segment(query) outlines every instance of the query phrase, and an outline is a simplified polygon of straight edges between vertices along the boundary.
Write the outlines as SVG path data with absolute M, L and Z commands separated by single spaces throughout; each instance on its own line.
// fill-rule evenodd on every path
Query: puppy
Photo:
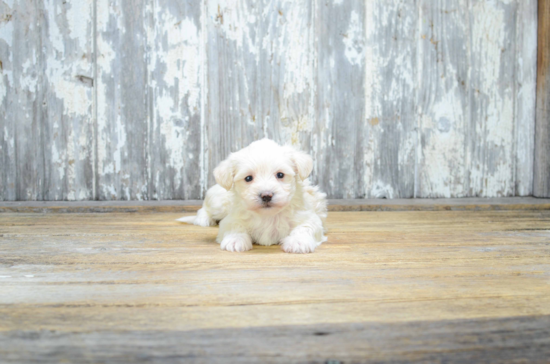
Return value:
M 216 167 L 213 173 L 217 184 L 208 189 L 203 206 L 195 216 L 181 218 L 177 221 L 203 226 L 214 226 L 219 221 L 219 230 L 217 241 L 225 251 L 244 252 L 252 249 L 252 244 L 267 245 L 280 244 L 286 253 L 310 253 L 326 239 L 324 224 L 327 214 L 326 195 L 310 184 L 307 178 L 312 170 L 312 160 L 310 156 L 289 146 L 281 146 L 268 139 L 262 139 L 237 152 L 233 153 Z

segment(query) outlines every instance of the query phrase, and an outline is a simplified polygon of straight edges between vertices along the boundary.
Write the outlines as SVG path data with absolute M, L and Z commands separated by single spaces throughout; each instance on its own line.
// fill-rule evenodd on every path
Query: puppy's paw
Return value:
M 313 253 L 318 244 L 313 237 L 307 234 L 300 234 L 298 235 L 290 235 L 285 238 L 281 240 L 282 250 L 288 253 Z
M 244 252 L 252 249 L 252 243 L 251 239 L 249 235 L 244 233 L 232 233 L 226 235 L 223 239 L 221 243 L 221 249 L 233 252 Z

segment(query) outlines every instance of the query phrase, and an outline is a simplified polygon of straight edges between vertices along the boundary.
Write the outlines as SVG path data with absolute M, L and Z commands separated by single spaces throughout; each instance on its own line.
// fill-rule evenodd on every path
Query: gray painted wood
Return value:
M 15 34 L 21 34 L 21 28 L 25 23 L 20 20 L 15 26 L 14 19 L 14 14 L 15 6 L 10 7 L 5 2 L 0 2 L 0 60 L 1 64 L 0 69 L 0 160 L 1 164 L 0 173 L 0 200 L 16 200 L 18 196 L 16 192 L 16 174 L 17 170 L 16 145 L 16 133 L 15 114 L 19 109 L 15 106 L 19 104 L 15 92 L 16 87 L 14 77 L 20 71 L 21 63 L 14 68 L 13 59 L 13 41 Z M 18 17 L 23 13 L 19 13 L 15 15 Z
M 461 0 L 449 0 L 435 1 L 422 0 L 419 5 L 419 14 L 418 55 L 419 61 L 417 77 L 418 86 L 417 111 L 419 134 L 416 197 L 459 197 L 468 196 L 468 177 L 469 169 L 467 156 L 470 115 L 471 106 L 469 101 L 470 83 L 470 35 L 468 2 Z
M 365 129 L 363 137 L 364 160 L 358 161 L 365 166 L 362 172 L 365 185 L 363 195 L 375 198 L 414 198 L 416 155 L 418 140 L 415 109 L 416 97 L 418 90 L 416 75 L 418 66 L 417 51 L 419 51 L 418 41 L 418 1 L 366 1 L 366 48 L 364 54 L 366 62 L 365 95 L 366 115 L 364 120 L 357 120 Z
M 510 196 L 531 194 L 533 129 L 534 71 L 533 43 L 535 38 L 532 24 L 535 14 L 534 10 L 535 2 L 520 3 L 504 1 L 491 2 L 439 1 L 425 1 L 421 7 L 422 70 L 419 79 L 422 84 L 418 102 L 421 137 L 421 145 L 417 197 Z
M 43 200 L 93 200 L 93 119 L 92 115 L 93 97 L 93 0 L 74 2 L 45 1 L 41 29 L 44 63 L 42 67 L 43 77 L 42 85 L 44 92 L 42 107 L 43 111 L 42 124 L 39 128 L 43 134 L 44 191 Z
M 148 64 L 148 42 L 147 13 L 150 9 L 146 0 L 131 2 L 123 1 L 97 0 L 97 105 L 97 160 L 98 188 L 97 197 L 102 200 L 121 199 L 149 199 L 149 161 L 150 147 L 148 135 L 149 129 L 148 87 L 149 83 Z
M 525 196 L 533 194 L 533 174 L 535 131 L 535 107 L 536 103 L 537 37 L 537 1 L 520 1 L 518 5 L 518 11 L 516 27 L 516 73 L 515 126 L 516 137 L 515 194 L 519 196 Z
M 2 200 L 87 200 L 92 198 L 92 116 L 92 28 L 92 1 L 75 3 L 43 2 L 35 3 L 19 0 L 10 6 L 2 2 L 1 55 L 3 83 L 0 95 L 3 100 L 2 115 L 2 153 L 3 163 L 1 183 Z
M 316 12 L 316 26 L 318 61 L 317 65 L 316 130 L 312 137 L 315 141 L 314 146 L 314 157 L 319 184 L 328 195 L 337 198 L 364 197 L 364 149 L 365 87 L 365 2 L 318 1 Z
M 214 181 L 210 171 L 230 153 L 263 136 L 298 146 L 315 156 L 313 179 L 333 198 L 486 197 L 531 195 L 534 187 L 548 182 L 547 172 L 539 167 L 534 175 L 533 164 L 547 163 L 545 144 L 550 137 L 539 124 L 537 154 L 535 148 L 536 21 L 537 1 L 502 0 L 490 2 L 457 0 L 377 1 L 356 2 L 349 0 L 302 2 L 291 1 L 141 0 L 137 3 L 101 0 L 37 3 L 20 0 L 0 2 L 0 163 L 0 200 L 107 200 L 188 199 L 201 198 Z M 539 97 L 539 114 L 546 110 Z
M 508 26 L 508 22 L 514 22 L 517 17 L 517 3 L 506 1 L 487 2 L 483 1 L 470 2 L 470 14 L 469 18 L 471 29 L 470 55 L 471 59 L 470 82 L 470 115 L 468 157 L 470 157 L 469 172 L 469 194 L 482 197 L 493 196 L 509 196 L 514 194 L 514 167 L 514 101 L 516 93 L 514 81 L 515 71 L 516 46 L 515 41 L 515 26 Z
M 148 59 L 149 86 L 148 103 L 149 124 L 148 135 L 150 147 L 149 164 L 148 194 L 150 199 L 188 199 L 201 196 L 202 188 L 198 176 L 201 166 L 201 88 L 204 69 L 200 55 L 202 38 L 201 9 L 200 2 L 190 0 L 186 1 L 174 0 L 155 0 L 149 12 L 148 32 L 149 36 Z
M 538 31 L 538 56 L 536 118 L 536 134 L 534 172 L 534 195 L 538 197 L 550 197 L 550 91 L 550 51 L 548 45 L 550 38 L 550 1 L 546 0 L 540 0 L 538 11 L 539 20 Z
M 42 5 L 29 1 L 18 1 L 11 4 L 2 3 L 3 9 L 1 26 L 2 62 L 2 87 L 0 93 L 3 107 L 1 112 L 6 116 L 0 120 L 3 133 L 3 160 L 8 160 L 2 167 L 3 183 L 3 199 L 28 200 L 40 200 L 44 198 L 44 185 L 43 130 L 41 126 L 44 120 L 43 107 L 44 89 L 43 85 L 44 55 L 37 50 L 41 49 L 42 41 L 41 31 L 43 23 L 40 15 L 43 11 Z

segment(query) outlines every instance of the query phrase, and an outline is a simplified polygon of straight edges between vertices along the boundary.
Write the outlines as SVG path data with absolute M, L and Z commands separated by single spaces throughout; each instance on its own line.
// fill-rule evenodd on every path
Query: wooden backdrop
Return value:
M 301 146 L 315 157 L 314 179 L 332 198 L 504 196 L 532 195 L 534 142 L 537 29 L 537 0 L 336 0 L 330 1 L 248 0 L 72 0 L 2 0 L 0 4 L 0 200 L 177 199 L 199 199 L 213 182 L 211 171 L 228 153 L 264 136 Z

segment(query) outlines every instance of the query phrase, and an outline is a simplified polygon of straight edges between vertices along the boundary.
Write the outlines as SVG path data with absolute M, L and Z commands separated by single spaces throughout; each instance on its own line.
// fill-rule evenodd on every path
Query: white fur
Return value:
M 214 226 L 219 221 L 220 229 L 216 240 L 224 250 L 238 252 L 251 250 L 253 242 L 260 245 L 281 244 L 283 251 L 290 253 L 309 253 L 326 240 L 324 222 L 327 215 L 326 195 L 310 184 L 307 178 L 312 170 L 312 161 L 310 156 L 289 146 L 280 146 L 269 139 L 262 139 L 237 152 L 233 153 L 214 170 L 214 175 L 218 184 L 208 189 L 203 206 L 195 216 L 181 218 L 177 221 L 203 226 Z M 262 201 L 262 194 L 272 194 L 271 201 L 267 202 Z M 251 183 L 244 180 L 247 176 L 253 176 Z M 278 178 L 277 173 L 284 173 L 284 178 Z

